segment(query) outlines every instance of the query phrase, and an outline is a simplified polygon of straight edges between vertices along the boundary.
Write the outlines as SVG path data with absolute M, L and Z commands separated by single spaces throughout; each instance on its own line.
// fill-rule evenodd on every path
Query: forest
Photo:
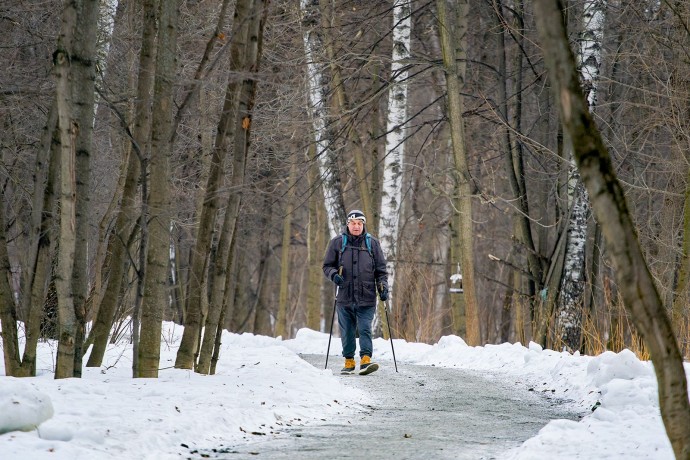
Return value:
M 185 325 L 175 367 L 213 375 L 222 330 L 290 338 L 302 327 L 328 332 L 335 288 L 320 270 L 327 241 L 343 230 L 347 210 L 360 209 L 367 217 L 366 230 L 379 239 L 387 256 L 391 299 L 378 307 L 377 335 L 433 344 L 443 335 L 458 334 L 470 345 L 533 341 L 549 348 L 591 354 L 626 348 L 655 363 L 663 417 L 677 456 L 687 458 L 690 416 L 682 359 L 690 356 L 688 279 L 690 275 L 690 3 L 680 0 L 315 0 L 7 0 L 0 7 L 0 320 L 7 375 L 35 376 L 37 341 L 56 340 L 55 378 L 80 377 L 83 366 L 99 367 L 108 344 L 121 339 L 134 343 L 133 377 L 157 377 L 163 320 Z
M 327 332 L 333 308 L 333 285 L 320 271 L 327 241 L 343 229 L 345 211 L 360 208 L 367 216 L 367 231 L 379 238 L 387 254 L 392 293 L 389 321 L 382 314 L 377 333 L 432 344 L 445 334 L 458 334 L 470 344 L 534 341 L 548 347 L 592 354 L 629 347 L 644 359 L 651 355 L 625 302 L 612 253 L 576 165 L 570 130 L 562 122 L 537 30 L 538 4 L 521 0 L 395 1 L 324 0 L 10 1 L 0 6 L 0 56 L 1 169 L 0 174 L 0 294 L 5 360 L 13 326 L 27 339 L 23 355 L 13 355 L 16 376 L 34 373 L 36 341 L 52 337 L 72 352 L 58 355 L 57 375 L 78 375 L 85 350 L 92 348 L 86 366 L 98 366 L 108 343 L 126 336 L 138 346 L 135 376 L 155 376 L 161 321 L 185 324 L 185 344 L 175 366 L 212 374 L 217 330 L 291 337 L 303 326 Z M 683 1 L 573 0 L 558 3 L 584 98 L 620 184 L 646 264 L 683 356 L 690 356 L 688 280 L 690 273 L 690 189 L 687 183 L 690 146 L 690 5 Z

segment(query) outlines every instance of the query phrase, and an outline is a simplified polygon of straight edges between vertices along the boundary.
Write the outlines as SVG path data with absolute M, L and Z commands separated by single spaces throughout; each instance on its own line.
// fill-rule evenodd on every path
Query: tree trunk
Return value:
M 389 289 L 393 292 L 397 254 L 397 242 L 399 231 L 399 223 L 402 212 L 402 188 L 404 153 L 407 117 L 408 68 L 410 56 L 411 6 L 409 0 L 395 0 L 393 6 L 393 30 L 392 34 L 393 44 L 392 61 L 388 96 L 387 129 L 383 179 L 381 194 L 382 198 L 378 233 L 382 248 L 386 254 Z M 391 304 L 393 300 L 392 294 L 390 300 Z
M 462 119 L 463 103 L 461 94 L 465 76 L 465 65 L 458 66 L 458 62 L 464 62 L 465 56 L 456 54 L 456 40 L 466 44 L 467 16 L 468 4 L 463 0 L 456 11 L 456 24 L 449 18 L 446 0 L 437 0 L 437 6 L 447 92 L 447 107 L 456 172 L 458 182 L 457 189 L 454 237 L 458 238 L 459 244 L 451 256 L 459 256 L 461 268 L 466 320 L 466 342 L 470 345 L 475 346 L 481 343 L 477 299 L 474 277 L 474 263 L 472 207 L 471 197 L 473 192 L 473 187 L 467 163 L 465 144 L 464 124 Z M 454 318 L 460 317 L 460 312 L 454 312 Z
M 159 30 L 156 54 L 156 75 L 154 87 L 150 165 L 149 228 L 144 294 L 141 315 L 141 337 L 138 352 L 138 366 L 133 373 L 135 377 L 157 377 L 160 357 L 160 348 L 163 313 L 168 300 L 168 293 L 170 238 L 170 208 L 169 159 L 171 150 L 173 105 L 174 99 L 173 91 L 176 74 L 176 55 L 179 7 L 179 0 L 160 2 Z
M 290 264 L 290 245 L 292 233 L 292 220 L 294 209 L 294 200 L 297 177 L 297 173 L 296 162 L 293 161 L 290 172 L 288 182 L 288 190 L 286 196 L 287 204 L 283 221 L 283 230 L 281 252 L 280 286 L 278 310 L 275 335 L 287 339 L 291 338 L 288 326 L 287 316 L 289 304 L 289 282 L 291 269 Z
M 93 145 L 93 135 L 95 88 L 97 32 L 100 0 L 83 0 L 75 32 L 71 69 L 73 74 L 72 89 L 78 131 L 75 144 L 76 164 L 76 193 L 75 216 L 76 221 L 75 236 L 75 259 L 72 277 L 72 284 L 76 322 L 76 329 L 74 359 L 74 377 L 81 377 L 82 369 L 83 348 L 86 324 L 86 304 L 89 286 L 89 238 L 90 230 L 90 159 Z
M 57 202 L 56 192 L 58 157 L 53 151 L 59 147 L 59 132 L 57 126 L 57 99 L 54 99 L 50 107 L 36 158 L 36 167 L 34 175 L 34 192 L 32 198 L 31 224 L 28 238 L 29 244 L 28 253 L 23 265 L 28 268 L 22 272 L 22 292 L 29 293 L 21 296 L 19 316 L 25 321 L 26 339 L 20 372 L 21 376 L 35 375 L 36 351 L 48 288 L 53 271 L 52 261 L 55 255 L 56 232 L 54 228 Z
M 587 217 L 589 209 L 589 200 L 579 174 L 572 171 L 568 187 L 569 205 L 572 209 L 568 225 L 565 258 L 558 300 L 557 328 L 560 340 L 571 350 L 580 350 L 582 345 L 581 337 L 584 303 L 584 293 L 586 280 L 585 271 L 587 224 Z M 598 0 L 589 0 L 584 3 L 583 20 L 583 28 L 580 36 L 579 59 L 582 78 L 590 111 L 595 110 L 601 62 L 601 51 L 603 47 L 603 35 L 605 2 Z
M 569 187 L 574 187 L 573 191 L 569 193 L 572 197 L 570 216 L 567 230 L 565 256 L 557 299 L 556 331 L 559 341 L 571 351 L 581 350 L 584 303 L 585 271 L 585 249 L 587 225 L 588 199 L 578 173 L 574 170 Z
M 125 267 L 131 258 L 126 254 L 129 249 L 128 242 L 137 218 L 136 206 L 138 183 L 141 177 L 141 163 L 148 154 L 150 138 L 152 88 L 155 72 L 155 43 L 158 27 L 158 0 L 145 0 L 143 4 L 143 18 L 142 43 L 139 56 L 139 63 L 134 120 L 134 130 L 132 136 L 130 149 L 127 155 L 127 170 L 120 208 L 117 215 L 114 232 L 110 238 L 114 238 L 110 260 L 110 274 L 101 303 L 98 307 L 91 334 L 93 346 L 86 367 L 100 367 L 106 350 L 108 339 L 120 297 Z
M 368 172 L 366 168 L 362 142 L 357 131 L 355 123 L 346 114 L 351 113 L 351 108 L 345 90 L 345 83 L 342 77 L 341 69 L 337 62 L 335 47 L 335 35 L 332 31 L 337 30 L 338 26 L 334 17 L 334 9 L 326 6 L 330 3 L 327 1 L 322 3 L 321 11 L 322 29 L 326 36 L 325 47 L 331 74 L 331 86 L 334 104 L 331 108 L 331 119 L 340 121 L 340 125 L 345 132 L 348 143 L 351 148 L 355 163 L 355 174 L 362 210 L 366 216 L 373 216 L 372 202 L 367 181 Z M 366 226 L 373 231 L 373 226 Z
M 322 228 L 324 223 L 319 217 L 324 213 L 320 212 L 323 202 L 316 191 L 318 174 L 317 167 L 314 161 L 315 147 L 310 145 L 308 154 L 309 166 L 308 174 L 309 190 L 313 191 L 309 198 L 308 205 L 309 218 L 307 227 L 308 281 L 306 305 L 306 327 L 316 331 L 321 331 L 321 314 L 323 275 L 321 265 L 325 251 L 325 247 Z
M 222 321 L 226 303 L 225 291 L 230 288 L 228 282 L 228 272 L 232 264 L 232 257 L 237 237 L 236 232 L 245 181 L 245 173 L 250 144 L 251 123 L 258 81 L 256 77 L 259 67 L 262 50 L 264 25 L 266 20 L 268 3 L 263 0 L 255 0 L 250 13 L 249 28 L 245 48 L 245 62 L 243 72 L 247 76 L 240 86 L 237 111 L 235 115 L 235 129 L 232 170 L 232 177 L 230 185 L 231 194 L 228 199 L 214 264 L 209 275 L 212 287 L 211 297 L 196 372 L 209 373 L 212 366 L 213 355 L 217 361 L 219 351 L 216 345 L 219 341 L 222 330 Z
M 9 376 L 19 376 L 21 364 L 17 328 L 17 319 L 13 291 L 9 281 L 11 276 L 11 267 L 8 252 L 6 234 L 5 230 L 6 226 L 5 217 L 5 184 L 0 184 L 0 324 L 5 371 L 5 374 Z
M 538 28 L 554 95 L 559 102 L 562 122 L 571 140 L 576 161 L 589 195 L 597 219 L 600 223 L 613 264 L 622 297 L 636 327 L 649 349 L 657 378 L 661 413 L 676 459 L 690 459 L 690 407 L 686 374 L 672 327 L 644 258 L 622 188 L 616 177 L 608 152 L 588 110 L 588 105 L 581 88 L 574 58 L 568 42 L 562 16 L 562 1 L 538 0 L 535 7 Z
M 187 305 L 184 321 L 185 327 L 175 363 L 176 368 L 190 369 L 194 368 L 202 326 L 202 310 L 203 297 L 207 295 L 204 288 L 208 279 L 208 266 L 210 250 L 216 223 L 217 213 L 221 203 L 219 189 L 223 180 L 225 159 L 235 141 L 240 94 L 243 85 L 239 79 L 231 77 L 226 88 L 225 100 L 213 150 L 210 170 L 201 209 L 196 243 L 191 258 L 186 299 Z M 236 3 L 232 31 L 230 65 L 232 71 L 245 71 L 245 64 L 248 60 L 248 50 L 251 16 L 254 12 L 254 0 L 243 0 Z
M 57 268 L 55 279 L 58 302 L 59 333 L 55 375 L 56 379 L 73 377 L 74 371 L 74 361 L 76 330 L 76 320 L 73 291 L 71 286 L 75 252 L 75 206 L 76 202 L 75 165 L 75 140 L 77 136 L 78 126 L 74 116 L 72 85 L 74 77 L 71 70 L 71 61 L 73 46 L 74 31 L 77 25 L 80 2 L 70 0 L 65 3 L 62 13 L 62 21 L 57 49 L 53 55 L 55 69 L 58 119 L 61 147 L 59 152 L 60 158 L 60 231 L 59 229 Z
M 328 113 L 326 104 L 328 91 L 328 86 L 325 73 L 325 66 L 318 63 L 316 54 L 322 49 L 322 41 L 317 32 L 320 22 L 318 18 L 318 0 L 300 0 L 300 6 L 303 17 L 302 22 L 305 52 L 307 63 L 308 111 L 312 121 L 319 165 L 326 208 L 329 219 L 329 228 L 331 237 L 338 235 L 345 223 L 346 214 L 339 171 L 337 154 L 332 147 L 332 138 L 326 126 L 326 120 Z
M 33 267 L 33 275 L 23 279 L 28 283 L 29 296 L 22 296 L 27 307 L 24 312 L 26 327 L 26 341 L 22 357 L 21 369 L 19 371 L 19 376 L 35 376 L 36 370 L 36 354 L 37 346 L 41 333 L 41 324 L 43 320 L 49 284 L 53 275 L 53 262 L 56 252 L 56 218 L 59 169 L 60 167 L 58 150 L 60 145 L 59 134 L 55 121 L 53 125 L 51 140 L 48 142 L 50 155 L 46 162 L 47 171 L 45 183 L 40 185 L 41 191 L 37 193 L 44 199 L 40 207 L 40 224 L 37 232 L 34 236 L 38 241 L 34 256 L 30 256 L 31 267 Z M 37 180 L 34 185 L 39 186 Z M 57 106 L 55 112 L 57 117 Z
M 269 242 L 267 236 L 267 232 L 264 233 L 266 237 L 262 241 L 259 268 L 259 281 L 257 287 L 257 297 L 254 308 L 254 319 L 252 332 L 257 335 L 264 335 L 271 336 L 273 333 L 271 326 L 271 313 L 269 309 L 269 284 L 268 279 L 270 275 L 269 252 L 270 254 Z
M 506 174 L 517 210 L 514 216 L 517 241 L 523 246 L 527 256 L 528 269 L 531 276 L 527 279 L 528 293 L 531 303 L 535 302 L 535 293 L 541 289 L 542 279 L 542 267 L 538 257 L 530 223 L 529 206 L 525 182 L 524 164 L 520 148 L 513 146 L 514 142 L 511 138 L 511 132 L 520 133 L 518 126 L 511 127 L 508 106 L 508 99 L 507 82 L 508 76 L 505 43 L 505 31 L 508 26 L 504 16 L 502 2 L 498 0 L 493 0 L 493 6 L 500 31 L 496 34 L 499 63 L 497 87 L 498 91 L 498 111 L 503 128 L 500 138 L 501 149 L 504 154 L 506 169 Z M 519 120 L 520 103 L 516 106 L 516 120 Z M 514 92 L 518 97 L 521 93 L 521 88 L 515 88 Z M 529 311 L 535 311 L 532 306 Z M 520 71 L 515 74 L 521 75 Z M 516 53 L 521 56 L 520 52 Z

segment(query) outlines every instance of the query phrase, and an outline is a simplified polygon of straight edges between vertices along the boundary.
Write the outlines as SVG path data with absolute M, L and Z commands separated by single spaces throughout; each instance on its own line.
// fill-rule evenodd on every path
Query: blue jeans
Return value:
M 354 358 L 356 347 L 356 336 L 355 332 L 359 332 L 360 357 L 366 355 L 371 357 L 373 353 L 372 336 L 372 331 L 371 327 L 375 312 L 375 306 L 363 307 L 352 304 L 348 306 L 338 306 L 337 308 L 343 353 L 343 357 L 348 358 Z

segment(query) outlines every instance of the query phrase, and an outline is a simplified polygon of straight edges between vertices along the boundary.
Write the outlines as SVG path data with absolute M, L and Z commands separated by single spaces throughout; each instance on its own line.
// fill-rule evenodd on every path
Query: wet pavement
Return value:
M 578 420 L 580 416 L 571 404 L 566 404 L 529 391 L 527 383 L 506 381 L 505 377 L 497 378 L 474 371 L 399 363 L 397 374 L 393 362 L 380 361 L 381 369 L 369 376 L 347 375 L 341 377 L 344 384 L 366 391 L 373 396 L 373 402 L 362 411 L 333 417 L 322 423 L 290 427 L 279 434 L 236 445 L 221 445 L 214 449 L 196 452 L 186 458 L 241 459 L 334 459 L 340 458 L 361 459 L 499 459 L 501 453 L 517 446 L 534 435 L 552 419 Z M 304 355 L 303 359 L 318 367 L 323 366 L 325 357 L 321 355 Z M 329 368 L 337 374 L 342 364 L 340 359 L 329 360 Z

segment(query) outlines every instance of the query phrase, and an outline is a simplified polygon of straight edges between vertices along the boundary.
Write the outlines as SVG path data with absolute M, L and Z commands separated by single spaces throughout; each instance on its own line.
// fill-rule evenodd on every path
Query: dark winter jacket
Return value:
M 371 251 L 371 256 L 365 244 L 365 230 L 360 236 L 356 237 L 347 231 L 347 245 L 341 255 L 343 235 L 339 235 L 331 240 L 326 251 L 323 264 L 323 272 L 331 282 L 341 266 L 344 283 L 339 289 L 336 304 L 340 306 L 352 305 L 363 306 L 375 306 L 377 302 L 377 289 L 388 288 L 386 260 L 378 240 L 370 235 Z

